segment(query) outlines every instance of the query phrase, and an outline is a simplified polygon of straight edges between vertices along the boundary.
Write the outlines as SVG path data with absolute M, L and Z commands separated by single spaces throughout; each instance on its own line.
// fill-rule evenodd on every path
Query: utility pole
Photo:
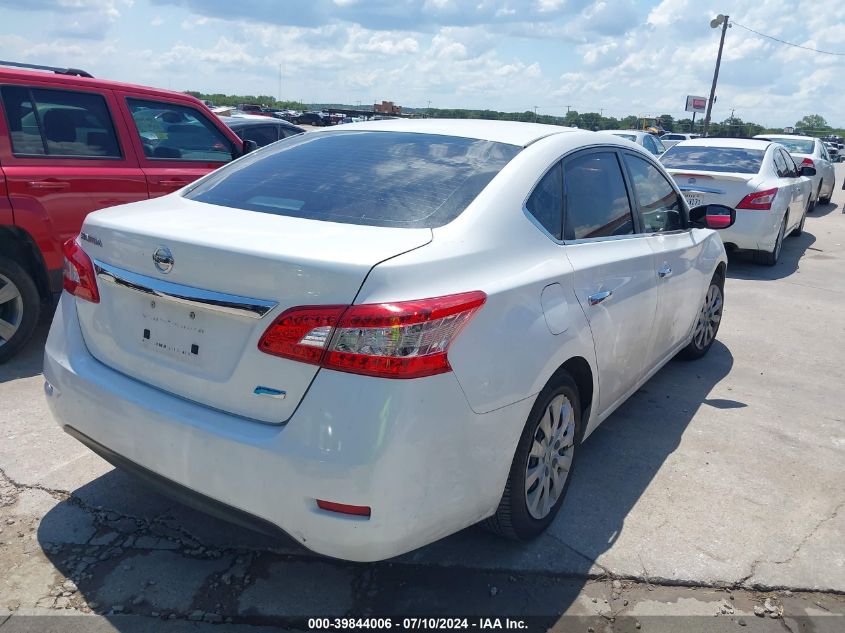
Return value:
M 535 105 L 534 108 L 534 122 L 537 122 L 537 110 L 538 106 Z
M 604 109 L 602 108 L 600 108 L 600 117 L 604 118 L 603 117 L 603 113 Z
M 569 114 L 569 113 L 571 106 L 572 105 L 567 105 L 565 106 L 567 110 L 567 114 Z
M 710 22 L 711 28 L 718 28 L 721 24 L 722 30 L 713 80 L 704 123 L 703 136 L 707 137 L 710 123 L 712 106 L 715 99 L 715 95 L 721 60 L 726 32 L 729 25 L 729 16 L 720 14 Z
M 278 100 L 281 104 L 282 98 L 282 65 L 280 62 L 279 66 L 278 85 L 279 88 L 278 91 Z

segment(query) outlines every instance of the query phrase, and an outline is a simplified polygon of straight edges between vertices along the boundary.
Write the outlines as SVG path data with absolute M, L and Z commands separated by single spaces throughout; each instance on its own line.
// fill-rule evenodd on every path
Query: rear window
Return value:
M 790 153 L 805 154 L 813 154 L 815 145 L 814 140 L 779 138 L 771 138 L 770 140 L 784 146 Z
M 666 168 L 721 172 L 742 173 L 750 174 L 759 172 L 765 152 L 764 150 L 729 147 L 715 147 L 683 145 L 675 145 L 658 159 Z
M 185 198 L 207 203 L 271 214 L 345 223 L 412 228 L 435 228 L 454 220 L 496 175 L 521 149 L 517 146 L 487 141 L 446 136 L 397 132 L 350 132 L 303 134 L 275 143 L 215 172 L 186 193 Z

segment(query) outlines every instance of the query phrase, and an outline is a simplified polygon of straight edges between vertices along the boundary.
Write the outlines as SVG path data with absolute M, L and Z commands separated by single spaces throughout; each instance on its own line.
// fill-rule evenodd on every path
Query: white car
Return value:
M 668 149 L 681 141 L 694 139 L 695 138 L 700 138 L 700 134 L 680 133 L 669 132 L 659 137 L 660 140 L 665 148 Z
M 812 178 L 812 198 L 809 211 L 812 211 L 816 204 L 829 204 L 835 188 L 835 170 L 833 165 L 834 161 L 823 142 L 817 138 L 806 136 L 784 135 L 768 135 L 757 135 L 753 138 L 769 140 L 784 146 L 799 166 L 808 166 L 815 169 L 816 173 Z
M 560 507 L 580 442 L 674 355 L 702 357 L 714 342 L 721 316 L 726 254 L 714 227 L 730 226 L 734 210 L 715 206 L 690 211 L 666 172 L 647 152 L 610 136 L 530 123 L 402 119 L 354 124 L 285 139 L 243 157 L 169 196 L 91 213 L 78 238 L 65 243 L 65 288 L 47 341 L 44 368 L 48 406 L 66 431 L 109 460 L 201 505 L 290 535 L 315 553 L 359 561 L 379 560 L 409 551 L 483 520 L 501 535 L 528 540 L 546 528 Z
M 644 147 L 653 155 L 658 156 L 665 152 L 666 148 L 657 136 L 648 132 L 637 130 L 602 130 L 601 133 L 608 133 L 618 137 L 623 138 Z
M 801 235 L 812 198 L 811 179 L 816 170 L 808 166 L 799 167 L 782 145 L 767 140 L 719 138 L 702 138 L 681 142 L 669 149 L 660 159 L 677 183 L 691 207 L 716 203 L 736 208 L 736 223 L 720 234 L 724 243 L 733 249 L 753 251 L 755 262 L 766 265 L 774 265 L 779 261 L 784 235 Z

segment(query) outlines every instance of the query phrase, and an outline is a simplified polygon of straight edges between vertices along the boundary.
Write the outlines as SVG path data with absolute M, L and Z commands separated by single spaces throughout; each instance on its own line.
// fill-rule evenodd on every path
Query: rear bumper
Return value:
M 73 299 L 65 294 L 59 304 L 46 346 L 44 374 L 49 384 L 47 402 L 57 421 L 98 452 L 132 470 L 143 469 L 156 479 L 176 482 L 175 490 L 207 498 L 283 531 L 313 551 L 338 558 L 361 561 L 379 560 L 407 552 L 471 525 L 496 511 L 518 438 L 532 403 L 530 398 L 482 416 L 472 412 L 453 374 L 445 374 L 417 380 L 392 381 L 322 370 L 286 426 L 274 426 L 248 421 L 165 393 L 108 368 L 90 355 L 83 341 Z M 343 516 L 317 509 L 316 499 L 372 507 L 371 518 Z
M 733 244 L 737 249 L 746 250 L 773 250 L 783 216 L 774 211 L 736 209 L 736 221 L 734 225 L 726 229 L 720 229 L 718 232 L 724 244 Z

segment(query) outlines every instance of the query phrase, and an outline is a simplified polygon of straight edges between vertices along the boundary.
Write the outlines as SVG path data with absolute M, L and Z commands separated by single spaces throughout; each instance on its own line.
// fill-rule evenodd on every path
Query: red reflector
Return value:
M 767 190 L 753 193 L 748 195 L 737 205 L 736 209 L 761 210 L 770 210 L 778 192 L 777 188 Z
M 476 291 L 440 297 L 402 302 L 345 306 L 307 306 L 291 308 L 278 317 L 259 340 L 259 349 L 267 353 L 346 372 L 388 378 L 407 379 L 433 375 L 450 371 L 447 353 L 450 345 L 487 299 L 483 292 Z
M 371 508 L 368 506 L 358 506 L 338 503 L 317 499 L 316 501 L 319 508 L 328 511 L 350 515 L 371 517 Z
M 99 303 L 100 300 L 93 263 L 90 258 L 81 247 L 76 238 L 72 238 L 63 243 L 63 287 L 69 293 L 82 299 L 94 303 Z

